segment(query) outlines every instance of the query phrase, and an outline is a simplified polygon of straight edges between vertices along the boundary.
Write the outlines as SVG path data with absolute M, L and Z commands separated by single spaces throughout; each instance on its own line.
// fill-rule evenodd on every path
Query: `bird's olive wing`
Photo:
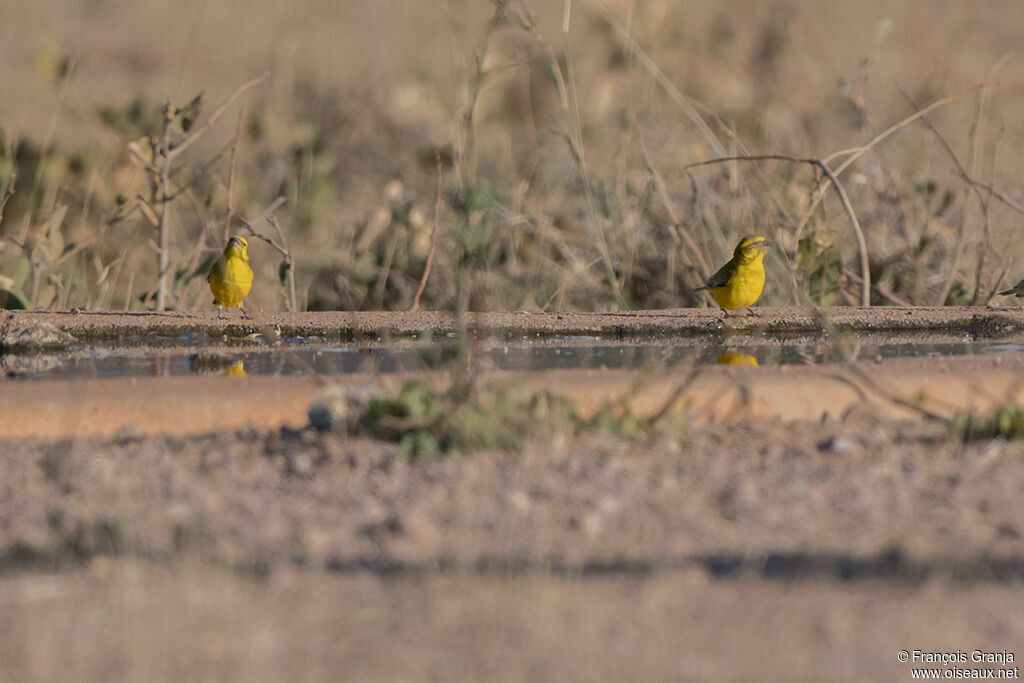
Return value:
M 216 272 L 219 277 L 223 277 L 223 273 L 225 272 L 225 259 L 223 255 L 220 255 L 210 266 L 206 281 L 211 282 Z
M 725 286 L 728 282 L 734 271 L 734 266 L 732 261 L 730 260 L 707 280 L 705 284 L 706 288 L 710 289 Z

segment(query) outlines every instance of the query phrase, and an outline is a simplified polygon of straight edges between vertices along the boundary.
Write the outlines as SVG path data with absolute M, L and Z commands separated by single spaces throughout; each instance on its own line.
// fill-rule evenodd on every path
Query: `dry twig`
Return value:
M 219 107 L 214 111 L 203 125 L 193 131 L 169 153 L 171 161 L 181 154 L 208 130 L 219 118 L 236 98 L 245 91 L 257 85 L 269 77 L 271 72 L 267 71 L 234 89 Z
M 163 311 L 167 309 L 169 295 L 167 277 L 170 264 L 170 238 L 169 205 L 220 159 L 227 150 L 231 152 L 228 183 L 227 214 L 225 222 L 225 233 L 230 237 L 230 226 L 233 215 L 232 199 L 235 156 L 241 128 L 242 116 L 240 112 L 234 140 L 193 174 L 183 187 L 173 192 L 170 184 L 175 173 L 174 161 L 214 124 L 241 93 L 263 81 L 270 75 L 266 72 L 235 88 L 202 125 L 190 131 L 190 121 L 198 111 L 202 95 L 197 96 L 186 108 L 177 109 L 168 102 L 164 105 L 160 137 L 152 141 L 152 163 L 142 162 L 152 180 L 150 201 L 140 198 L 140 206 L 157 228 L 158 276 L 155 306 L 157 311 Z M 172 124 L 184 116 L 190 120 L 182 122 L 186 137 L 177 144 L 172 143 Z
M 441 206 L 442 174 L 442 165 L 440 151 L 435 150 L 435 156 L 437 176 L 434 213 L 433 221 L 430 238 L 430 246 L 423 274 L 414 298 L 413 304 L 410 310 L 414 311 L 419 310 L 420 300 L 428 280 L 436 248 L 436 240 L 438 229 L 439 214 Z
M 283 196 L 277 198 L 270 206 L 255 219 L 249 220 L 239 215 L 234 216 L 245 228 L 250 235 L 261 240 L 270 246 L 282 256 L 282 261 L 279 268 L 279 275 L 282 287 L 285 291 L 286 304 L 289 311 L 298 311 L 294 273 L 294 260 L 288 248 L 287 241 L 283 230 L 272 213 L 286 201 Z M 274 228 L 278 236 L 278 241 L 257 231 L 254 226 L 264 220 Z
M 230 239 L 231 231 L 231 223 L 234 211 L 233 208 L 233 191 L 235 171 L 235 165 L 237 153 L 237 148 L 240 137 L 242 120 L 244 115 L 244 107 L 242 107 L 239 112 L 236 124 L 235 134 L 232 142 L 228 165 L 228 175 L 226 197 L 226 214 L 224 232 L 224 244 Z

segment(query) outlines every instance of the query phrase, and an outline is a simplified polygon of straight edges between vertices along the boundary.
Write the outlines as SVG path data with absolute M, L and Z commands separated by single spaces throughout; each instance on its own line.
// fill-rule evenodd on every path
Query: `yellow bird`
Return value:
M 246 377 L 247 375 L 244 366 L 244 362 L 241 360 L 237 360 L 231 365 L 221 371 L 219 375 L 226 376 Z
M 747 235 L 740 242 L 735 249 L 731 260 L 710 277 L 703 287 L 699 287 L 696 291 L 707 289 L 728 316 L 728 311 L 747 308 L 753 305 L 761 295 L 765 282 L 764 258 L 766 250 L 774 245 L 762 236 L 754 235 Z
M 726 351 L 716 358 L 715 363 L 721 365 L 756 366 L 758 366 L 757 358 L 752 355 L 736 351 Z
M 253 279 L 253 272 L 249 264 L 246 240 L 239 236 L 233 236 L 228 241 L 222 257 L 213 265 L 207 279 L 214 298 L 213 302 L 218 308 L 218 319 L 223 307 L 238 307 L 244 317 L 248 317 L 241 305 L 250 291 Z

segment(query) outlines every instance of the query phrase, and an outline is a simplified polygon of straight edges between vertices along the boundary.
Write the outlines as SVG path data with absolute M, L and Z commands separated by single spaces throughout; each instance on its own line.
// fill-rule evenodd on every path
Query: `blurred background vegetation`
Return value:
M 180 108 L 204 91 L 200 126 L 235 87 L 268 70 L 271 77 L 239 96 L 210 130 L 179 157 L 172 192 L 193 181 L 169 206 L 169 307 L 178 310 L 212 310 L 203 270 L 223 245 L 231 145 L 240 111 L 231 207 L 265 236 L 278 236 L 261 217 L 272 205 L 295 263 L 298 309 L 409 309 L 430 252 L 440 158 L 441 175 L 436 257 L 420 306 L 429 309 L 604 310 L 707 305 L 691 291 L 727 257 L 742 234 L 760 232 L 782 245 L 770 258 L 765 304 L 856 304 L 860 287 L 857 243 L 842 207 L 831 192 L 797 234 L 817 181 L 812 166 L 784 161 L 728 163 L 689 168 L 685 165 L 729 155 L 774 154 L 821 158 L 862 144 L 930 102 L 987 82 L 894 134 L 857 160 L 841 177 L 866 235 L 875 304 L 985 304 L 995 289 L 1024 276 L 1021 241 L 1024 64 L 1013 56 L 1024 22 L 1013 0 L 986 3 L 773 1 L 579 0 L 570 4 L 486 0 L 237 2 L 90 0 L 43 0 L 8 14 L 0 30 L 4 95 L 0 103 L 0 190 L 12 189 L 0 221 L 0 306 L 144 311 L 154 307 L 159 241 L 152 214 L 152 180 L 143 151 L 161 130 L 165 100 Z M 262 241 L 249 239 L 258 281 L 247 303 L 254 309 L 285 309 L 282 256 Z

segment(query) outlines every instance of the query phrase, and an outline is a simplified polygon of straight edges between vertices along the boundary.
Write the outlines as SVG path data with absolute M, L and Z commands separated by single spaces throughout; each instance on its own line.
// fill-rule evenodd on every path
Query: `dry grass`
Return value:
M 297 306 L 313 309 L 412 308 L 431 248 L 437 175 L 434 152 L 440 149 L 445 182 L 434 257 L 421 308 L 602 310 L 703 304 L 690 290 L 729 252 L 738 236 L 757 229 L 784 245 L 771 259 L 767 303 L 858 303 L 866 278 L 849 218 L 832 192 L 811 212 L 817 181 L 811 166 L 779 160 L 686 167 L 715 157 L 770 154 L 826 159 L 837 173 L 846 154 L 930 103 L 979 83 L 994 84 L 964 95 L 901 129 L 856 159 L 839 177 L 863 231 L 873 303 L 985 303 L 995 287 L 1022 274 L 1011 263 L 1023 254 L 1013 238 L 1024 177 L 1018 83 L 1024 66 L 1009 58 L 1021 26 L 1010 4 L 975 8 L 872 2 L 855 8 L 798 2 L 769 5 L 741 0 L 710 8 L 659 1 L 589 0 L 533 7 L 509 2 L 383 3 L 258 8 L 79 5 L 52 0 L 10 19 L 0 31 L 7 53 L 0 116 L 8 151 L 0 159 L 0 176 L 18 175 L 0 228 L 0 283 L 31 305 L 48 308 L 118 309 L 151 306 L 157 279 L 156 234 L 138 200 L 151 192 L 147 173 L 128 155 L 129 142 L 159 132 L 163 99 L 181 106 L 203 89 L 212 104 L 266 68 L 272 78 L 243 97 L 246 112 L 231 185 L 230 209 L 265 234 L 277 234 L 258 218 L 279 194 L 287 201 L 275 211 L 294 263 Z M 183 310 L 207 305 L 201 258 L 219 247 L 229 202 L 229 158 L 224 154 L 171 208 L 168 304 Z M 273 247 L 257 245 L 254 306 L 274 310 L 289 306 L 288 270 Z M 187 166 L 172 183 L 181 184 L 230 141 L 232 113 L 180 158 Z

